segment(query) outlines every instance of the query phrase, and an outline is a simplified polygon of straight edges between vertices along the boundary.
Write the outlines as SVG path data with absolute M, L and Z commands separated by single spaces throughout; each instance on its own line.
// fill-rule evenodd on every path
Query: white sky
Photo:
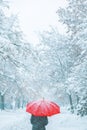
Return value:
M 60 6 L 64 7 L 66 4 L 65 0 L 9 0 L 11 3 L 11 13 L 15 14 L 19 14 L 18 15 L 20 22 L 21 28 L 26 36 L 29 42 L 38 42 L 38 41 L 37 37 L 36 32 L 45 30 L 49 28 L 49 25 L 56 26 L 57 26 L 61 33 L 65 32 L 63 31 L 63 27 L 58 22 L 58 14 L 57 16 L 56 12 Z

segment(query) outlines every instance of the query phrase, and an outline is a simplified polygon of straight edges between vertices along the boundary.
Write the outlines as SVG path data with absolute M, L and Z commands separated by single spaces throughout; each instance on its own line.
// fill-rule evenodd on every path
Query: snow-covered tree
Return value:
M 58 9 L 58 13 L 60 17 L 60 21 L 67 26 L 67 32 L 69 39 L 69 41 L 68 41 L 71 45 L 70 51 L 72 52 L 72 47 L 74 47 L 74 50 L 78 50 L 76 52 L 77 58 L 74 62 L 73 67 L 72 65 L 71 73 L 69 75 L 69 79 L 68 77 L 69 83 L 67 80 L 69 86 L 68 88 L 75 92 L 78 99 L 77 106 L 75 106 L 78 112 L 77 113 L 83 116 L 86 115 L 87 115 L 86 110 L 87 112 L 87 107 L 85 107 L 87 102 L 87 93 L 86 78 L 85 80 L 86 74 L 85 76 L 87 68 L 86 67 L 87 49 L 87 39 L 86 35 L 87 31 L 87 0 L 68 0 L 68 4 L 69 3 L 66 9 L 62 9 L 62 7 L 59 11 Z M 72 57 L 76 54 L 74 53 L 73 53 Z
M 15 99 L 19 100 L 15 97 L 18 97 L 20 99 L 19 97 L 21 96 L 22 97 L 25 95 L 23 89 L 22 91 L 23 84 L 22 86 L 23 81 L 22 83 L 23 76 L 24 74 L 29 72 L 28 65 L 26 64 L 25 63 L 27 55 L 29 56 L 34 54 L 31 52 L 30 45 L 31 44 L 27 43 L 19 26 L 17 15 L 16 17 L 15 15 L 7 16 L 5 13 L 6 10 L 4 9 L 9 9 L 8 2 L 1 0 L 0 3 L 0 106 L 3 110 L 4 108 L 5 102 L 8 102 L 12 99 L 10 98 L 17 100 Z M 22 73 L 23 72 L 21 75 L 20 71 L 20 69 Z M 28 76 L 27 77 L 28 79 Z
M 51 30 L 49 31 L 45 31 L 41 33 L 40 34 L 40 38 L 41 46 L 42 44 L 45 49 L 46 50 L 42 50 L 42 52 L 40 52 L 40 58 L 42 62 L 44 70 L 48 70 L 46 72 L 48 76 L 48 77 L 45 79 L 49 81 L 47 87 L 48 85 L 50 90 L 51 90 L 52 94 L 53 95 L 55 100 L 59 102 L 60 102 L 61 105 L 64 105 L 64 102 L 69 102 L 67 101 L 66 101 L 68 96 L 67 95 L 66 90 L 64 86 L 64 84 L 66 81 L 69 73 L 71 69 L 71 67 L 74 61 L 74 57 L 73 60 L 72 60 L 70 56 L 71 54 L 69 56 L 68 52 L 69 54 L 69 48 L 70 48 L 67 37 L 60 34 L 59 33 L 57 29 L 51 28 Z M 49 94 L 51 92 L 49 91 L 48 91 Z M 66 94 L 66 98 L 64 98 L 65 96 Z M 61 99 L 66 99 L 64 100 Z

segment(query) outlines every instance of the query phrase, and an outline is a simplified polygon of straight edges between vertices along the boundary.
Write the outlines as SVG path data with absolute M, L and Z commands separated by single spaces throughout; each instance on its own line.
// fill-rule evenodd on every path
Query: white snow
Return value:
M 48 117 L 49 122 L 47 126 L 46 125 L 46 130 L 87 130 L 87 116 L 85 117 L 80 117 L 73 114 L 72 114 L 65 109 L 67 108 L 61 108 L 61 114 L 53 115 L 55 116 Z M 0 111 L 0 130 L 32 130 L 32 125 L 30 123 L 30 114 L 26 113 L 25 110 L 18 110 L 16 111 Z

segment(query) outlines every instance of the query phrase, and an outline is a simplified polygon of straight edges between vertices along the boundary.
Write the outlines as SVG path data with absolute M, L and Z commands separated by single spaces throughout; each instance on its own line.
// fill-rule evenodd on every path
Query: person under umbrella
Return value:
M 49 101 L 42 99 L 44 100 L 34 101 L 33 101 L 27 104 L 26 108 L 26 112 L 28 112 L 32 114 L 30 121 L 31 121 L 32 126 L 32 130 L 45 130 L 45 126 L 48 124 L 48 120 L 47 116 L 52 116 L 52 115 L 60 113 L 60 107 L 55 103 L 51 101 Z
M 46 130 L 45 126 L 48 124 L 48 120 L 47 116 L 36 116 L 32 115 L 30 120 L 32 125 L 32 130 Z

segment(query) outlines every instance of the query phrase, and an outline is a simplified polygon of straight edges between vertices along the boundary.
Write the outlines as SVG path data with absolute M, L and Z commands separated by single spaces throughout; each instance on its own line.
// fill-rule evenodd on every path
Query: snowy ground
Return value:
M 73 115 L 66 111 L 65 111 L 64 107 L 61 111 L 61 114 L 56 115 L 48 118 L 49 119 L 49 123 L 46 127 L 46 130 L 87 130 L 87 117 L 84 117 L 80 118 L 79 116 L 75 116 L 73 113 Z M 0 112 L 0 130 L 31 130 L 32 128 L 32 127 L 30 123 L 30 114 L 26 113 L 25 110 L 19 110 L 14 112 L 12 111 L 4 111 Z

